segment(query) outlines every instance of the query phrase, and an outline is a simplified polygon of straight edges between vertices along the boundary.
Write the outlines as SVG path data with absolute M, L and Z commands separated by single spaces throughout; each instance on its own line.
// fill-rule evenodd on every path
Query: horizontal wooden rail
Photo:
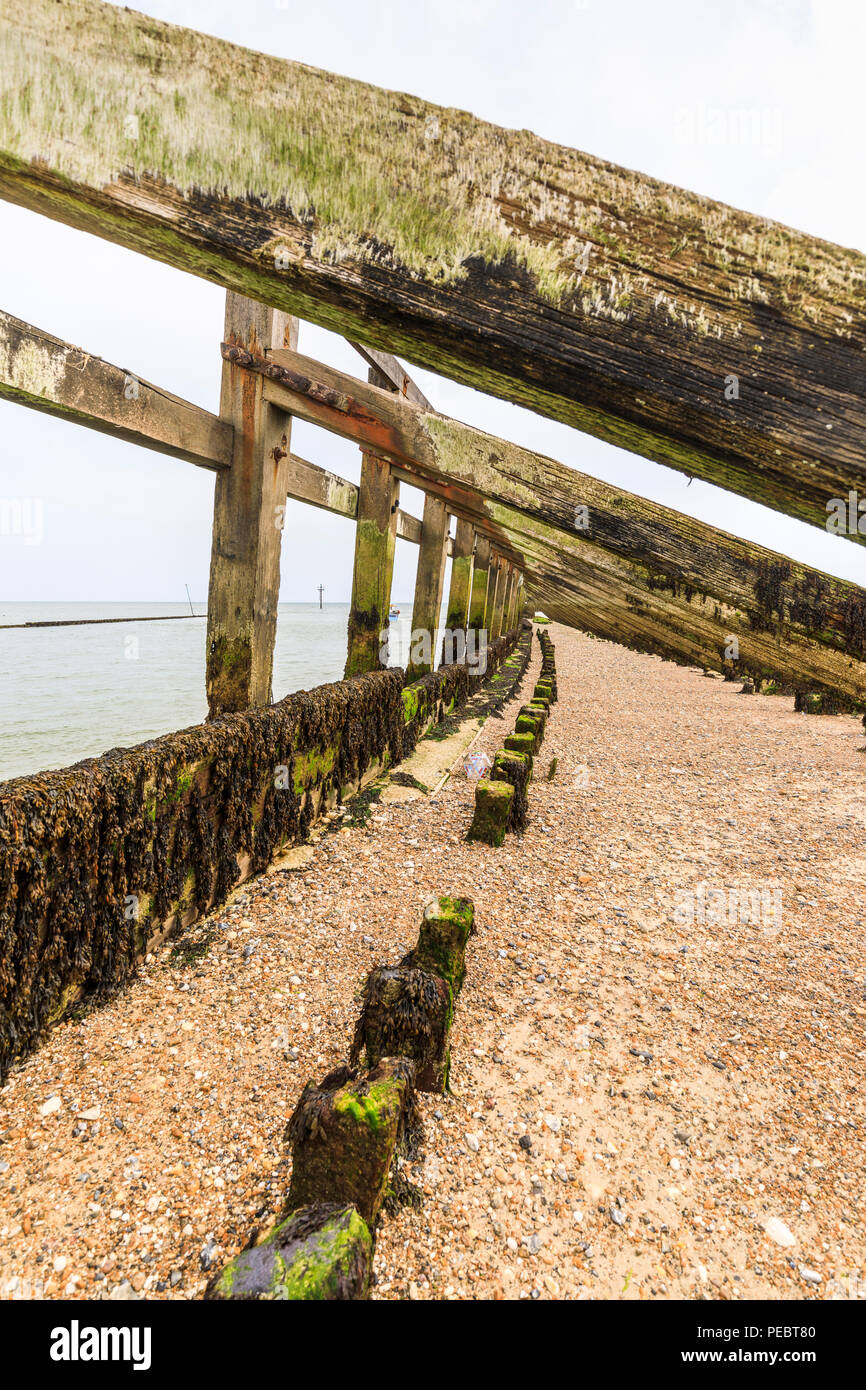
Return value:
M 114 365 L 0 311 L 0 396 L 53 415 L 212 470 L 230 467 L 233 433 L 231 425 L 217 416 L 146 381 L 133 372 Z

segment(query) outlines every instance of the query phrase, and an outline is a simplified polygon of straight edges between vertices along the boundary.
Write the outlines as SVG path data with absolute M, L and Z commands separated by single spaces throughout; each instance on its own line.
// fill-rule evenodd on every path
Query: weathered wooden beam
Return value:
M 532 535 L 550 525 L 565 538 L 575 537 L 633 563 L 648 587 L 673 583 L 704 590 L 722 602 L 734 602 L 753 614 L 756 626 L 766 626 L 774 613 L 781 622 L 825 632 L 826 640 L 843 649 L 861 650 L 866 616 L 866 597 L 857 586 L 828 576 L 581 473 L 555 461 L 447 418 L 422 412 L 393 395 L 293 353 L 278 351 L 269 354 L 265 395 L 304 417 L 344 436 L 373 444 L 397 460 L 404 475 L 437 482 L 444 496 L 465 514 L 478 516 L 492 535 L 504 534 L 519 559 Z
M 458 517 L 452 551 L 452 564 L 446 622 L 446 628 L 451 631 L 465 631 L 468 620 L 472 579 L 474 532 L 471 522 Z
M 357 519 L 358 487 L 351 482 L 292 453 L 288 460 L 286 469 L 287 487 L 287 497 L 352 520 Z
M 514 606 L 512 617 L 512 626 L 516 626 L 522 618 L 525 604 L 525 585 L 523 572 L 519 573 L 515 591 Z
M 376 381 L 371 373 L 370 379 L 372 383 L 381 385 L 387 389 L 389 385 L 394 390 L 412 403 L 427 411 L 434 412 L 434 408 L 403 366 L 392 354 L 368 347 L 358 343 L 350 342 L 351 346 L 357 351 L 381 380 Z
M 473 564 L 472 583 L 468 624 L 468 629 L 477 632 L 484 630 L 489 582 L 490 560 L 490 540 L 485 536 L 476 534 Z
M 288 497 L 351 520 L 356 520 L 359 490 L 357 485 L 292 453 L 288 463 L 287 477 Z M 398 508 L 397 516 L 396 537 L 420 545 L 421 537 L 421 520 Z
M 387 461 L 364 451 L 358 502 L 352 596 L 348 627 L 348 648 L 345 676 L 349 677 L 387 666 L 381 650 L 386 646 L 396 533 L 399 487 Z
M 719 671 L 747 672 L 795 686 L 836 690 L 854 700 L 863 701 L 866 693 L 866 660 L 863 655 L 828 644 L 826 632 L 778 619 L 777 609 L 762 620 L 734 602 L 722 602 L 696 587 L 663 580 L 649 585 L 636 567 L 580 537 L 546 536 L 537 528 L 525 539 L 531 601 L 554 619 L 633 648 Z M 766 573 L 767 585 L 777 596 L 788 588 L 780 573 L 770 568 Z
M 859 588 L 575 471 L 542 456 L 449 419 L 424 413 L 393 395 L 291 353 L 275 352 L 268 357 L 266 394 L 286 407 L 348 438 L 374 442 L 422 487 L 437 484 L 452 510 L 478 518 L 485 531 L 510 548 L 512 560 L 528 571 L 534 594 L 539 579 L 565 581 L 578 554 L 644 597 L 666 588 L 688 603 L 695 594 L 718 612 L 718 650 L 724 649 L 727 613 L 764 642 L 789 647 L 786 666 L 796 669 L 798 648 L 814 673 L 813 649 L 823 648 L 827 657 L 818 663 L 826 680 L 848 693 L 864 684 L 866 645 L 866 594 Z M 692 621 L 682 612 L 679 621 Z
M 464 113 L 272 58 L 96 0 L 0 0 L 4 100 L 0 136 L 0 196 L 322 324 L 348 337 L 565 421 L 616 444 L 822 526 L 829 499 L 866 492 L 866 257 L 518 130 L 502 130 Z
M 448 535 L 449 517 L 444 503 L 434 494 L 427 493 L 425 497 L 420 549 L 417 569 L 412 621 L 412 645 L 406 680 L 417 680 L 436 667 L 436 641 L 442 601 Z
M 288 486 L 290 415 L 264 399 L 264 378 L 224 361 L 219 413 L 233 431 L 232 466 L 216 474 L 213 531 L 208 606 L 206 672 L 209 717 L 271 703 L 273 655 L 279 598 L 281 537 Z M 256 357 L 274 345 L 297 345 L 297 319 L 229 291 L 226 297 L 225 338 Z
M 231 423 L 146 381 L 128 369 L 118 367 L 6 313 L 0 311 L 0 397 L 212 470 L 230 467 L 233 435 Z

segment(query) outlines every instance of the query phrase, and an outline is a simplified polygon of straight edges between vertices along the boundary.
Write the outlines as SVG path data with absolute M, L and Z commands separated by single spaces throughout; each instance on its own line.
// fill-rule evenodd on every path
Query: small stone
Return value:
M 199 1258 L 202 1269 L 207 1270 L 211 1267 L 216 1249 L 216 1243 L 211 1237 L 202 1249 Z
M 53 1261 L 53 1266 L 54 1272 L 59 1274 L 66 1270 L 68 1263 L 68 1259 L 64 1256 L 56 1256 Z
M 626 1218 L 624 1212 L 616 1207 L 612 1207 L 609 1211 L 610 1218 L 614 1224 L 620 1227 L 625 1225 Z
M 39 1113 L 41 1117 L 46 1117 L 60 1110 L 61 1106 L 60 1096 L 54 1095 L 47 1100 L 43 1105 L 39 1107 Z
M 99 1103 L 77 1113 L 77 1119 L 85 1121 L 94 1121 L 100 1119 L 101 1109 Z
M 478 1153 L 480 1146 L 478 1137 L 473 1134 L 466 1134 L 465 1139 L 467 1147 L 472 1153 Z
M 802 1265 L 799 1265 L 799 1272 L 805 1283 L 813 1285 L 819 1285 L 822 1281 L 822 1276 L 816 1271 Z
M 783 1247 L 793 1247 L 796 1243 L 796 1238 L 785 1223 L 779 1217 L 770 1217 L 762 1223 L 764 1231 L 774 1242 Z
M 532 1149 L 532 1138 L 527 1134 L 520 1136 L 518 1143 L 521 1148 L 528 1153 L 530 1153 Z

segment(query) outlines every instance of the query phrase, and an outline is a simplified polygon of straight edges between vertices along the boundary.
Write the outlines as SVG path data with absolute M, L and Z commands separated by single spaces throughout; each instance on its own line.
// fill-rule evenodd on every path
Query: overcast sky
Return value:
M 145 0 L 146 12 L 262 50 L 464 109 L 502 125 L 531 131 L 842 244 L 864 249 L 863 102 L 866 7 L 853 0 L 541 0 L 429 0 L 424 6 L 373 0 L 318 0 L 315 5 L 266 0 L 225 3 Z M 44 543 L 6 535 L 0 544 L 0 600 L 182 600 L 187 582 L 197 600 L 207 594 L 213 479 L 206 471 L 0 401 L 1 498 L 42 500 Z M 223 295 L 216 286 L 1 202 L 0 308 L 213 410 L 218 406 Z M 523 410 L 417 370 L 416 377 L 435 406 L 452 415 L 804 561 L 866 585 L 866 552 L 850 543 L 695 481 Z M 353 537 L 351 524 L 292 503 L 284 532 L 282 600 L 312 601 L 321 582 L 330 601 L 349 600 Z M 295 423 L 293 450 L 357 481 L 359 451 L 328 433 Z M 362 376 L 361 360 L 339 339 L 304 323 L 299 349 Z M 718 110 L 738 129 L 733 112 L 751 111 L 762 137 L 755 143 L 707 141 L 719 127 Z M 417 548 L 399 542 L 393 595 L 411 599 Z M 403 505 L 420 515 L 420 496 L 404 489 Z

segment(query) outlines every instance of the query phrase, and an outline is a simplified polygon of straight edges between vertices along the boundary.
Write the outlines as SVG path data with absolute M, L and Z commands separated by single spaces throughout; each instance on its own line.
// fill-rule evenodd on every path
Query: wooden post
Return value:
M 503 625 L 503 633 L 510 632 L 513 626 L 513 618 L 514 602 L 517 580 L 517 572 L 515 566 L 509 566 L 505 595 Z
M 517 582 L 515 588 L 514 610 L 512 626 L 517 626 L 522 619 L 524 600 L 524 577 L 522 572 L 518 572 Z
M 387 635 L 399 499 L 399 484 L 393 476 L 389 462 L 365 451 L 362 455 L 362 466 L 358 502 L 352 596 L 348 628 L 348 650 L 345 671 L 346 678 L 380 668 L 388 663 L 381 656 L 383 646 L 387 651 Z
M 452 553 L 452 566 L 446 624 L 447 629 L 452 631 L 465 631 L 468 623 L 472 582 L 474 532 L 471 522 L 458 517 Z
M 488 588 L 487 626 L 489 633 L 489 640 L 493 641 L 501 635 L 503 617 L 504 595 L 506 579 L 506 569 L 507 563 L 502 556 L 495 554 L 491 564 L 491 573 Z
M 476 534 L 468 628 L 479 631 L 485 628 L 485 621 L 490 563 L 490 543 L 488 537 Z
M 219 413 L 234 429 L 231 467 L 216 474 L 213 531 L 208 607 L 206 677 L 209 717 L 271 703 L 273 656 L 279 595 L 281 537 L 286 498 L 291 416 L 263 400 L 264 377 L 224 360 Z M 297 347 L 297 319 L 230 291 L 226 295 L 225 341 L 243 348 L 260 359 L 269 347 Z
M 428 492 L 425 497 L 413 610 L 411 650 L 407 671 L 407 680 L 415 680 L 435 669 L 437 634 L 442 599 L 449 523 L 449 516 L 444 502 L 437 496 Z

